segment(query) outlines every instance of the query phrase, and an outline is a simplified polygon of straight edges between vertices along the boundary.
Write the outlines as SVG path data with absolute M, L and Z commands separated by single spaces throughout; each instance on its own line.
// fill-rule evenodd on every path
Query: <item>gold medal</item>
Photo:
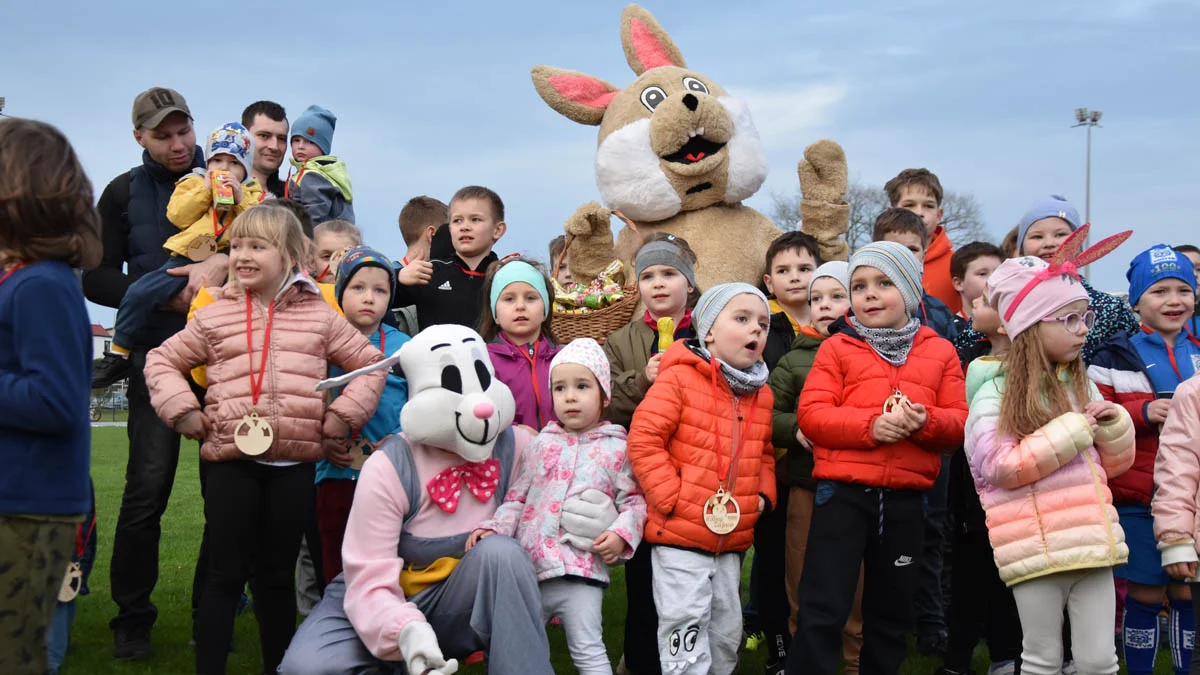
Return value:
M 238 450 L 247 455 L 252 456 L 262 455 L 270 448 L 273 440 L 273 431 L 269 423 L 254 411 L 244 417 L 234 430 L 234 443 Z
M 886 399 L 883 406 L 883 413 L 887 414 L 891 412 L 895 409 L 901 406 L 907 406 L 911 405 L 911 400 L 897 389 L 896 389 L 893 394 Z
M 737 526 L 740 520 L 740 508 L 737 502 L 731 494 L 720 488 L 716 493 L 708 498 L 704 504 L 703 515 L 706 527 L 715 534 L 724 535 L 733 531 Z
M 355 470 L 361 470 L 369 454 L 373 449 L 373 445 L 363 437 L 359 436 L 354 438 L 348 439 L 346 443 L 347 450 L 351 457 L 351 463 L 348 468 Z
M 194 262 L 202 262 L 216 253 L 218 249 L 216 239 L 209 235 L 199 235 L 188 244 L 186 251 L 186 257 Z
M 82 582 L 83 574 L 79 563 L 73 561 L 67 564 L 66 572 L 59 590 L 57 597 L 58 602 L 70 602 L 75 599 L 82 587 Z

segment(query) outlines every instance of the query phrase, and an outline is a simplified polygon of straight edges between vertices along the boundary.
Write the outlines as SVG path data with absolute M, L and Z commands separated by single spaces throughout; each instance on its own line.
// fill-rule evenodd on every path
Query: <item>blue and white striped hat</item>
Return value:
M 909 315 L 914 315 L 918 310 L 923 294 L 922 282 L 923 272 L 921 264 L 909 249 L 898 243 L 890 241 L 877 241 L 858 249 L 851 257 L 849 263 L 849 276 L 853 276 L 855 269 L 864 266 L 871 267 L 879 270 L 895 283 L 904 300 L 906 309 Z

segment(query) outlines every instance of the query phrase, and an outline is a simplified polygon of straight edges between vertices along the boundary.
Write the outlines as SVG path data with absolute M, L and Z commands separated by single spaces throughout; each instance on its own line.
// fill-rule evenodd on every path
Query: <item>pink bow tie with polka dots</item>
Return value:
M 482 462 L 464 464 L 448 468 L 435 475 L 427 484 L 427 490 L 436 505 L 446 513 L 455 513 L 458 507 L 462 483 L 481 502 L 485 502 L 493 496 L 498 486 L 499 470 L 499 462 L 495 457 Z

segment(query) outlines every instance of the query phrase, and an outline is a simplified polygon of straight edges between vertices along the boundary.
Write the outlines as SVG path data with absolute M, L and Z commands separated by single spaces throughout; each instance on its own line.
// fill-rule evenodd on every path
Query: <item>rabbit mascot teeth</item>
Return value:
M 614 210 L 636 223 L 618 233 L 615 255 L 628 263 L 646 234 L 662 231 L 685 238 L 697 254 L 696 281 L 702 289 L 730 281 L 760 282 L 768 246 L 781 232 L 762 213 L 741 204 L 762 186 L 768 169 L 759 136 L 747 107 L 710 78 L 687 67 L 679 49 L 652 16 L 642 8 L 631 4 L 622 13 L 621 34 L 626 60 L 638 78 L 623 90 L 586 74 L 545 66 L 533 67 L 532 76 L 536 91 L 552 109 L 575 122 L 600 127 L 595 164 L 596 181 L 604 206 L 592 201 L 579 208 L 563 226 L 578 241 L 571 246 L 568 263 L 575 281 L 594 278 L 615 256 L 608 218 Z M 846 259 L 845 233 L 850 212 L 845 200 L 847 170 L 845 157 L 839 144 L 824 139 L 809 146 L 799 168 L 802 196 L 803 230 L 817 238 L 824 260 Z
M 456 325 L 437 325 L 424 330 L 383 363 L 399 363 L 409 387 L 409 398 L 401 413 L 403 433 L 383 440 L 365 462 L 359 479 L 343 545 L 344 572 L 327 587 L 323 598 L 298 630 L 278 672 L 286 674 L 390 672 L 402 660 L 411 675 L 452 675 L 458 668 L 456 659 L 481 649 L 488 653 L 488 670 L 495 675 L 552 674 L 536 576 L 530 559 L 513 538 L 489 536 L 464 554 L 466 538 L 476 526 L 491 517 L 503 498 L 530 435 L 512 425 L 515 407 L 511 391 L 495 377 L 483 340 L 475 331 Z M 362 373 L 364 369 L 338 379 L 337 384 Z

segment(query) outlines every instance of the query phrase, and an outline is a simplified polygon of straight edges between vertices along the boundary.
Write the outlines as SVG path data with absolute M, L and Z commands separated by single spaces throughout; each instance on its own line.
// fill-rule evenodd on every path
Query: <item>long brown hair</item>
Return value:
M 495 340 L 500 332 L 500 328 L 492 310 L 490 298 L 494 277 L 504 265 L 518 261 L 527 263 L 540 273 L 549 296 L 550 306 L 546 308 L 547 314 L 540 327 L 540 334 L 545 337 L 553 343 L 555 339 L 551 331 L 549 312 L 552 312 L 554 299 L 553 286 L 543 267 L 538 261 L 520 256 L 511 256 L 489 264 L 481 293 L 482 305 L 478 331 L 487 343 Z
M 1077 409 L 1072 403 L 1071 396 L 1080 410 L 1090 399 L 1090 385 L 1082 360 L 1078 356 L 1069 364 L 1060 365 L 1049 362 L 1040 338 L 1042 326 L 1021 332 L 1014 340 L 1000 372 L 1006 377 L 1000 410 L 999 429 L 1002 434 L 1022 438 L 1036 431 L 1056 417 Z M 1065 369 L 1067 377 L 1065 384 L 1059 377 L 1059 368 Z
M 28 119 L 9 118 L 0 121 L 0 266 L 15 260 L 27 262 L 59 261 L 84 270 L 95 268 L 101 261 L 100 218 L 93 204 L 93 188 L 72 147 L 64 134 L 52 125 Z

